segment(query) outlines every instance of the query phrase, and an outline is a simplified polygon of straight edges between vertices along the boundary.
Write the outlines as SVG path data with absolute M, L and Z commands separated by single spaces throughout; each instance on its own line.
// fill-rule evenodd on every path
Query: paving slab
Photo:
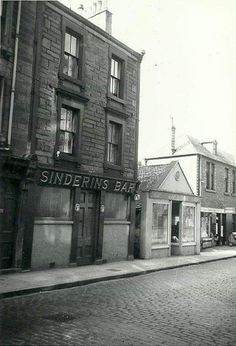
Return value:
M 137 259 L 130 261 L 125 261 L 115 262 L 98 265 L 93 265 L 78 267 L 57 269 L 53 269 L 37 271 L 22 272 L 0 275 L 0 298 L 4 298 L 34 293 L 78 286 L 89 284 L 97 282 L 145 274 L 157 271 L 170 269 L 199 264 L 236 257 L 236 247 L 222 246 L 203 250 L 200 255 L 186 256 L 174 256 L 162 258 L 148 259 Z

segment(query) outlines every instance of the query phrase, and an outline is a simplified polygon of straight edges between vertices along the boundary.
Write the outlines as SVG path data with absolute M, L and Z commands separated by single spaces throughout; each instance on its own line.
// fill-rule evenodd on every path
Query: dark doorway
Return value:
M 180 206 L 181 202 L 172 201 L 172 215 L 171 232 L 171 242 L 173 242 L 175 243 L 179 241 L 179 232 L 180 214 Z
M 18 187 L 18 183 L 14 181 L 7 179 L 3 179 L 0 183 L 0 269 L 6 269 L 11 268 L 13 264 L 15 244 L 16 233 L 17 221 L 17 207 Z

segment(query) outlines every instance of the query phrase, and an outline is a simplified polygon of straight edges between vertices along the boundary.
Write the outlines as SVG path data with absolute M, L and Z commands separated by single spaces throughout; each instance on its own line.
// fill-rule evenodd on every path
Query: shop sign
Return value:
M 138 186 L 137 182 L 133 182 L 97 176 L 82 174 L 78 174 L 59 171 L 53 170 L 40 170 L 39 175 L 38 183 L 41 185 L 57 186 L 64 187 L 78 188 L 92 190 L 102 190 L 112 192 L 133 193 L 137 190 Z
M 226 207 L 225 209 L 225 213 L 234 214 L 235 214 L 235 208 L 233 207 Z

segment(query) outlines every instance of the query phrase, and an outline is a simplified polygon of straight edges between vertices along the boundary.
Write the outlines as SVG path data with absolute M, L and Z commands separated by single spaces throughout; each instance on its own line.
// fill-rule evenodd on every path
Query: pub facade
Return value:
M 53 268 L 129 259 L 133 259 L 134 224 L 135 218 L 135 197 L 138 189 L 137 171 L 139 97 L 140 67 L 142 56 L 84 18 L 57 2 L 36 2 L 6 1 L 1 9 L 2 23 L 1 65 L 0 170 L 0 270 L 40 269 Z

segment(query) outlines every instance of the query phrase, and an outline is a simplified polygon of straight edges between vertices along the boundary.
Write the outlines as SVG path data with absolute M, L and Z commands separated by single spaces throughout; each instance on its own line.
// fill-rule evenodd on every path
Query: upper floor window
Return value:
M 110 86 L 110 93 L 115 96 L 119 98 L 122 98 L 122 61 L 119 59 L 113 56 L 112 55 L 111 63 L 111 67 Z
M 225 192 L 228 193 L 229 191 L 229 169 L 227 168 L 225 168 Z
M 234 169 L 232 172 L 232 193 L 235 194 L 236 194 L 236 173 Z
M 75 142 L 77 129 L 78 115 L 76 111 L 74 109 L 63 106 L 61 107 L 60 120 L 59 145 L 58 150 L 61 152 L 69 154 L 73 154 L 75 146 Z
M 63 73 L 71 77 L 76 79 L 79 78 L 79 66 L 80 62 L 79 59 L 80 43 L 80 39 L 72 33 L 67 32 L 65 33 L 64 52 L 64 60 Z
M 214 164 L 210 162 L 206 162 L 206 188 L 210 190 L 214 190 L 215 188 L 215 164 Z
M 122 129 L 122 125 L 109 120 L 108 125 L 108 133 L 107 162 L 116 165 L 120 165 L 121 163 L 121 149 L 122 141 L 121 143 Z

